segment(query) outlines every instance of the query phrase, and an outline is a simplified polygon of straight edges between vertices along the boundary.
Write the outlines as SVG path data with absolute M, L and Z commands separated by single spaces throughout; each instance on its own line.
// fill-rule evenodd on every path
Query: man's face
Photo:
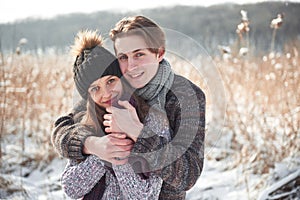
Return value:
M 137 88 L 141 88 L 148 84 L 152 78 L 156 75 L 159 66 L 159 62 L 163 59 L 163 55 L 159 56 L 159 54 L 154 53 L 149 50 L 149 45 L 148 47 L 143 38 L 137 35 L 124 36 L 126 37 L 117 38 L 115 41 L 115 48 L 118 59 L 122 73 L 126 80 L 130 83 L 132 87 Z

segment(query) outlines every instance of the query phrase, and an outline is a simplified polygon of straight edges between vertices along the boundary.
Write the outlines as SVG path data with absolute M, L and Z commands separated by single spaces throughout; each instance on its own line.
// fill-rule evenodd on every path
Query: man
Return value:
M 106 132 L 132 131 L 136 133 L 137 138 L 132 152 L 144 157 L 150 166 L 149 170 L 153 171 L 164 180 L 159 199 L 185 199 L 186 191 L 190 189 L 195 184 L 203 169 L 204 151 L 205 125 L 205 96 L 201 89 L 188 80 L 178 75 L 174 74 L 169 63 L 164 59 L 165 49 L 165 35 L 161 28 L 153 21 L 143 16 L 135 16 L 120 20 L 110 32 L 110 37 L 114 43 L 114 47 L 124 78 L 129 82 L 132 87 L 136 89 L 135 93 L 145 99 L 157 115 L 158 130 L 151 130 L 145 125 L 132 119 L 132 110 L 126 106 L 126 102 L 119 102 L 123 109 L 113 107 L 106 110 L 111 113 L 105 116 L 106 120 L 103 124 L 107 127 Z M 97 155 L 97 136 L 85 130 L 73 121 L 72 114 L 67 117 L 62 117 L 57 121 L 55 130 L 52 135 L 52 141 L 62 156 L 72 158 L 84 159 L 84 154 L 92 154 Z M 160 130 L 161 123 L 169 123 L 169 131 Z M 84 109 L 84 106 L 74 108 L 74 113 Z M 126 122 L 136 122 L 136 129 L 132 130 L 132 124 Z M 170 140 L 165 140 L 165 134 L 170 134 Z M 127 109 L 128 113 L 123 111 Z

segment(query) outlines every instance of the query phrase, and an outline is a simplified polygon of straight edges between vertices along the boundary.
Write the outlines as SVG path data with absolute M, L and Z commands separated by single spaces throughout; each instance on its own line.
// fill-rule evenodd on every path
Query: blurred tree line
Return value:
M 50 47 L 55 47 L 57 51 L 65 51 L 68 46 L 72 44 L 75 34 L 81 29 L 98 29 L 107 39 L 109 31 L 117 21 L 126 16 L 140 14 L 148 16 L 160 24 L 164 28 L 176 30 L 192 38 L 201 44 L 209 53 L 213 54 L 218 53 L 218 45 L 234 46 L 237 42 L 238 38 L 236 31 L 237 26 L 241 21 L 241 10 L 246 10 L 250 21 L 249 41 L 250 47 L 254 53 L 259 53 L 269 51 L 272 37 L 272 30 L 269 25 L 272 19 L 276 18 L 278 13 L 284 13 L 283 24 L 276 34 L 275 51 L 283 51 L 286 45 L 299 43 L 300 33 L 300 3 L 266 2 L 261 3 L 240 5 L 234 4 L 223 4 L 207 7 L 176 6 L 142 10 L 131 12 L 123 12 L 101 11 L 88 14 L 81 14 L 77 13 L 65 15 L 60 15 L 50 19 L 34 19 L 30 18 L 12 23 L 0 24 L 0 50 L 6 52 L 14 51 L 18 43 L 21 38 L 26 38 L 28 42 L 24 45 L 24 49 L 34 51 L 41 50 L 43 51 Z

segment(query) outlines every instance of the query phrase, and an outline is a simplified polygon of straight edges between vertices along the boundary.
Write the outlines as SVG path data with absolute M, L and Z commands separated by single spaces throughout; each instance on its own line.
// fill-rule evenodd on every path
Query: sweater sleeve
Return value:
M 150 174 L 148 178 L 143 178 L 139 175 L 135 173 L 130 164 L 127 164 L 123 165 L 114 165 L 113 168 L 120 187 L 125 198 L 126 199 L 158 199 L 162 184 L 162 179 L 154 174 Z
M 83 161 L 79 163 L 77 161 L 73 160 L 69 160 L 69 161 L 61 177 L 61 179 L 62 187 L 65 193 L 70 197 L 75 199 L 83 197 L 86 194 L 93 189 L 93 188 L 98 182 L 105 173 L 105 169 L 103 161 L 102 161 L 97 157 L 93 155 L 92 155 L 90 156 L 89 156 Z
M 92 132 L 86 127 L 79 123 L 81 119 L 86 108 L 86 101 L 83 100 L 77 104 L 74 108 L 72 112 L 68 115 L 60 117 L 54 124 L 54 129 L 51 134 L 51 140 L 53 145 L 58 153 L 63 157 L 76 160 L 82 160 L 86 157 L 83 153 L 83 147 L 85 140 L 88 137 L 96 134 Z
M 171 135 L 172 131 L 169 126 L 169 121 L 165 111 L 161 111 L 157 109 L 153 108 L 149 108 L 149 112 L 145 118 L 144 125 L 143 123 L 143 128 L 133 148 L 132 152 L 141 153 L 145 153 L 147 152 L 156 150 L 156 147 L 161 148 L 159 147 L 163 146 L 168 143 L 171 139 Z M 147 144 L 146 146 L 144 145 Z
M 203 168 L 204 152 L 205 124 L 205 96 L 201 89 L 187 81 L 181 81 L 181 83 L 174 85 L 172 90 L 173 94 L 169 95 L 169 99 L 167 99 L 166 110 L 170 124 L 171 141 L 169 142 L 165 140 L 159 135 L 153 135 L 150 130 L 144 130 L 141 137 L 138 138 L 135 150 L 148 161 L 151 171 L 155 171 L 158 176 L 162 178 L 164 182 L 162 187 L 162 191 L 160 195 L 160 199 L 170 199 L 167 197 L 177 193 L 180 196 L 184 196 L 185 191 L 189 190 L 195 184 L 201 173 Z

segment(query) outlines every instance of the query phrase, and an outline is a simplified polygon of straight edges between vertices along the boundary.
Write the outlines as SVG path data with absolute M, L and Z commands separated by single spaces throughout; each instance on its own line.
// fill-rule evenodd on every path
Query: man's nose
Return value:
M 130 58 L 129 56 L 128 61 L 128 71 L 132 71 L 137 67 L 136 62 L 134 58 Z

